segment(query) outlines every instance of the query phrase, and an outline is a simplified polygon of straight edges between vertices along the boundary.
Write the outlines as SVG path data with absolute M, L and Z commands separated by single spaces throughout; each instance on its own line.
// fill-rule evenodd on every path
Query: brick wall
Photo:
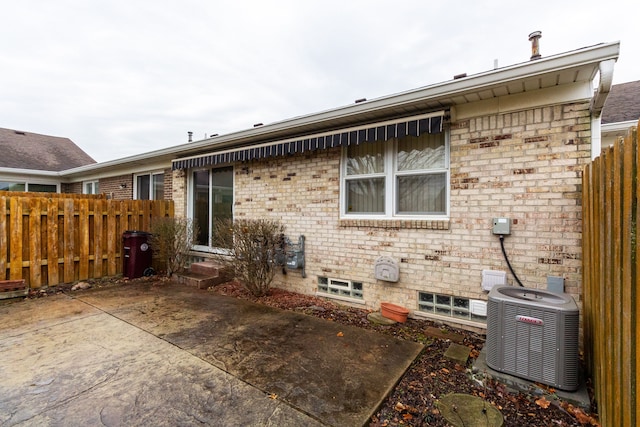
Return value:
M 172 189 L 173 183 L 173 179 L 172 172 L 171 168 L 169 168 L 164 170 L 163 182 L 164 186 L 164 199 L 169 200 L 173 200 L 173 187 Z
M 171 193 L 171 198 L 174 202 L 175 210 L 175 217 L 186 217 L 187 211 L 187 173 L 183 170 L 176 170 L 170 173 L 166 173 L 165 177 L 169 176 L 172 178 Z M 165 193 L 167 190 L 165 186 Z
M 81 181 L 76 183 L 65 183 L 61 184 L 61 191 L 62 193 L 73 194 L 82 194 L 82 185 Z
M 235 171 L 235 214 L 237 218 L 266 217 L 283 220 L 289 237 L 295 240 L 300 233 L 306 236 L 307 279 L 303 279 L 297 270 L 278 276 L 275 285 L 306 293 L 315 293 L 318 276 L 363 281 L 366 304 L 375 309 L 381 301 L 392 301 L 413 310 L 417 308 L 417 291 L 428 291 L 486 300 L 486 293 L 481 290 L 481 272 L 485 269 L 508 271 L 500 249 L 499 239 L 491 233 L 492 218 L 507 217 L 513 220 L 511 235 L 505 238 L 506 251 L 517 274 L 527 287 L 546 288 L 547 275 L 564 277 L 566 290 L 579 301 L 581 273 L 581 177 L 583 165 L 590 159 L 590 117 L 587 103 L 578 103 L 467 119 L 451 124 L 451 204 L 450 221 L 339 221 L 339 149 L 237 165 Z M 392 256 L 400 264 L 400 280 L 396 284 L 374 280 L 373 267 L 376 257 Z M 508 272 L 509 283 L 514 281 Z
M 130 174 L 115 177 L 103 178 L 99 180 L 99 191 L 106 194 L 110 198 L 118 200 L 127 199 L 133 199 L 133 176 Z M 124 188 L 120 187 L 124 186 Z

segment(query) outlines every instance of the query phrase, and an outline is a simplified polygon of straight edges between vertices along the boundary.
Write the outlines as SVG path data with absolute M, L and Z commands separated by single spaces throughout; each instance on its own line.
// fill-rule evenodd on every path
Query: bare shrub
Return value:
M 187 253 L 193 244 L 198 233 L 198 228 L 196 223 L 192 219 L 186 218 L 174 218 L 164 217 L 153 220 L 151 227 L 151 234 L 150 241 L 155 255 L 166 267 L 166 275 L 170 277 L 173 274 L 182 271 L 186 265 L 187 261 Z
M 224 256 L 218 256 L 219 260 L 232 271 L 236 279 L 240 281 L 245 288 L 255 296 L 261 296 L 267 294 L 278 267 L 276 260 L 276 253 L 281 247 L 285 227 L 278 221 L 260 219 L 258 220 L 226 220 L 216 223 L 215 230 L 216 240 L 219 246 L 229 249 L 229 253 Z

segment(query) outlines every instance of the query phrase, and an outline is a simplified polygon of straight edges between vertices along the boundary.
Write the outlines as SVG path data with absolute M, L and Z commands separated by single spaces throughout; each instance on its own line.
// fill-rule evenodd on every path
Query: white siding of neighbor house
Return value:
M 293 156 L 235 164 L 234 218 L 268 218 L 282 220 L 289 238 L 296 239 L 302 233 L 306 238 L 306 279 L 296 270 L 276 275 L 274 286 L 309 294 L 316 293 L 319 276 L 363 282 L 364 306 L 375 310 L 382 301 L 394 302 L 415 312 L 418 307 L 418 292 L 423 291 L 486 300 L 487 295 L 481 288 L 482 269 L 509 271 L 501 252 L 499 239 L 491 233 L 493 217 L 509 217 L 513 222 L 511 235 L 505 238 L 505 247 L 516 273 L 527 287 L 546 288 L 547 276 L 559 276 L 565 278 L 565 289 L 580 304 L 581 282 L 581 181 L 583 167 L 590 159 L 590 143 L 591 121 L 588 102 L 575 102 L 509 112 L 473 116 L 467 111 L 463 119 L 456 120 L 454 110 L 450 127 L 450 220 L 353 220 L 340 218 L 340 147 Z M 400 265 L 400 277 L 397 283 L 377 281 L 374 277 L 374 261 L 381 256 L 393 257 Z M 186 184 L 184 171 L 174 171 L 173 193 L 177 214 L 184 212 Z M 513 284 L 513 275 L 507 273 L 508 282 Z

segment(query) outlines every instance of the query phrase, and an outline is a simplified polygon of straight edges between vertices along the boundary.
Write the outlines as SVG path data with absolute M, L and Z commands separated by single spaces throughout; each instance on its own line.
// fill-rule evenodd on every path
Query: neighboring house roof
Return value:
M 640 80 L 631 82 L 621 84 L 613 85 L 604 106 L 601 123 L 605 124 L 632 121 L 638 121 L 640 118 Z
M 97 162 L 68 138 L 44 135 L 10 129 L 0 128 L 0 168 L 7 168 L 57 172 L 96 163 Z

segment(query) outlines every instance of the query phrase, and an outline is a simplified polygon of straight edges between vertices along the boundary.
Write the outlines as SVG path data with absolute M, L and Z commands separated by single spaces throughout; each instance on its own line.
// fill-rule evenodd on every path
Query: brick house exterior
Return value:
M 564 279 L 564 288 L 580 305 L 581 283 L 581 179 L 583 167 L 593 157 L 592 130 L 599 117 L 607 91 L 599 87 L 594 94 L 593 79 L 598 72 L 610 75 L 619 47 L 614 42 L 445 83 L 332 111 L 303 117 L 225 137 L 218 137 L 197 143 L 201 154 L 173 159 L 173 197 L 178 215 L 194 215 L 190 207 L 193 184 L 190 180 L 194 171 L 233 167 L 233 218 L 269 218 L 283 221 L 290 239 L 305 235 L 305 278 L 299 270 L 277 275 L 275 286 L 303 293 L 314 293 L 376 310 L 383 300 L 407 307 L 414 317 L 425 316 L 472 327 L 482 327 L 482 303 L 488 296 L 482 285 L 483 272 L 505 272 L 507 284 L 517 284 L 506 265 L 498 237 L 491 233 L 493 218 L 509 218 L 512 233 L 504 239 L 505 250 L 517 275 L 526 287 L 546 288 L 548 277 Z M 382 218 L 350 215 L 343 207 L 345 194 L 345 145 L 319 148 L 317 140 L 330 133 L 364 132 L 371 142 L 375 140 L 366 133 L 391 121 L 409 120 L 442 109 L 448 161 L 447 215 L 389 216 Z M 382 257 L 396 261 L 400 279 L 393 281 L 375 279 L 374 264 Z M 327 290 L 328 280 L 353 292 Z M 298 143 L 299 149 L 293 154 L 289 145 Z M 251 152 L 246 147 L 260 147 L 261 151 Z M 385 140 L 388 144 L 399 142 L 400 138 Z M 404 107 L 405 116 L 397 113 Z
M 408 224 L 401 222 L 339 219 L 340 148 L 304 155 L 252 162 L 236 168 L 234 185 L 236 189 L 234 215 L 238 218 L 269 218 L 282 220 L 291 236 L 302 234 L 306 237 L 306 279 L 295 272 L 278 276 L 274 285 L 304 293 L 317 292 L 318 276 L 362 282 L 364 297 L 361 303 L 376 309 L 381 301 L 394 302 L 412 310 L 417 315 L 419 292 L 426 291 L 470 299 L 487 299 L 480 282 L 483 270 L 507 270 L 498 239 L 490 233 L 492 217 L 509 217 L 513 222 L 513 234 L 505 241 L 511 262 L 520 279 L 529 287 L 546 288 L 547 275 L 565 278 L 566 291 L 579 300 L 581 251 L 580 192 L 582 167 L 590 160 L 589 103 L 569 103 L 509 113 L 474 117 L 451 123 L 451 212 L 449 221 L 425 221 Z M 395 284 L 373 278 L 374 261 L 382 255 L 398 260 L 401 278 Z M 513 278 L 508 274 L 508 282 L 515 285 Z
M 81 192 L 84 182 L 99 182 L 99 190 L 114 198 L 136 198 L 137 176 L 162 177 L 164 199 L 173 199 L 177 216 L 198 217 L 208 228 L 218 214 L 206 204 L 222 204 L 237 219 L 267 218 L 281 220 L 292 242 L 305 235 L 305 276 L 299 269 L 276 275 L 275 286 L 307 294 L 314 294 L 377 310 L 383 300 L 408 308 L 412 317 L 428 317 L 469 327 L 483 328 L 483 305 L 488 295 L 482 284 L 485 273 L 497 274 L 509 284 L 517 284 L 501 251 L 500 239 L 491 232 L 494 218 L 508 218 L 512 232 L 504 238 L 505 251 L 517 276 L 527 287 L 546 288 L 548 278 L 562 278 L 565 290 L 581 305 L 581 176 L 584 165 L 600 153 L 600 121 L 619 51 L 619 43 L 605 43 L 400 93 L 329 110 L 117 160 L 54 173 L 64 189 Z M 210 235 L 192 249 L 194 257 L 204 259 L 216 251 Z M 376 274 L 375 263 L 382 260 L 398 267 L 397 281 Z M 424 166 L 419 171 L 396 169 L 408 159 Z M 359 160 L 374 172 L 350 175 Z M 406 194 L 416 195 L 419 201 L 406 201 Z M 379 198 L 366 198 L 377 191 L 383 192 Z M 374 170 L 379 159 L 384 171 Z

